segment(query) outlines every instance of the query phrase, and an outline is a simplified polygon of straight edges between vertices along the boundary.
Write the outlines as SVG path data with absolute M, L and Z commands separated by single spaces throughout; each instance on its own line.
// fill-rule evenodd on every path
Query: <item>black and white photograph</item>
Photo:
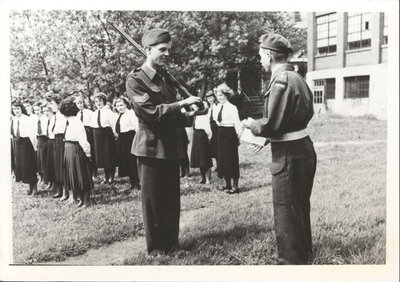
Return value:
M 399 3 L 395 1 L 339 1 L 332 3 L 281 1 L 275 3 L 226 1 L 143 3 L 119 0 L 115 1 L 57 3 L 20 1 L 1 1 L 0 85 L 5 104 L 2 115 L 2 167 L 0 257 L 0 281 L 370 281 L 398 281 L 399 271 Z

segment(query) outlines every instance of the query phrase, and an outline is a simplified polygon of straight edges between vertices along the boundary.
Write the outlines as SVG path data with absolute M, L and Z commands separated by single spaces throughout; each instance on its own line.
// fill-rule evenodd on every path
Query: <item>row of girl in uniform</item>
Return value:
M 213 165 L 212 158 L 216 159 L 218 177 L 225 179 L 225 186 L 217 188 L 230 194 L 239 193 L 239 176 L 240 178 L 238 149 L 240 137 L 243 130 L 239 117 L 238 111 L 236 106 L 228 101 L 234 92 L 225 84 L 221 84 L 215 90 L 211 90 L 206 93 L 204 103 L 206 103 L 209 109 L 206 115 L 199 115 L 195 117 L 193 127 L 193 137 L 190 162 L 191 167 L 200 169 L 201 178 L 200 183 L 204 183 L 209 184 L 211 179 L 211 169 Z
M 38 174 L 40 183 L 47 183 L 46 190 L 52 189 L 55 193 L 53 197 L 85 207 L 90 202 L 90 194 L 93 187 L 93 176 L 98 168 L 103 168 L 105 177 L 102 183 L 113 184 L 116 165 L 118 168 L 118 177 L 130 176 L 131 189 L 140 189 L 135 157 L 130 152 L 132 143 L 137 127 L 137 119 L 133 111 L 129 107 L 128 101 L 124 96 L 115 100 L 115 107 L 119 113 L 118 115 L 105 106 L 107 102 L 107 96 L 101 92 L 94 96 L 94 100 L 97 110 L 93 112 L 84 108 L 84 99 L 80 96 L 65 99 L 61 103 L 58 95 L 46 96 L 47 102 L 41 108 L 42 112 L 34 107 L 36 114 L 28 114 L 23 104 L 18 100 L 12 101 L 11 137 L 12 167 L 16 182 L 21 182 L 29 184 L 28 194 L 37 194 Z

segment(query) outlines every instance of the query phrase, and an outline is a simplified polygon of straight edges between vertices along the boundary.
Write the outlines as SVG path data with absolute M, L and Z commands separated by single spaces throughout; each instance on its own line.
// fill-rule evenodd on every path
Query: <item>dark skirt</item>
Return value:
M 184 167 L 190 166 L 189 165 L 188 148 L 189 140 L 185 128 L 178 128 L 179 136 L 183 149 L 184 156 L 183 157 L 180 161 L 180 165 Z
M 63 166 L 65 167 L 65 170 L 63 178 L 64 184 L 68 189 L 73 191 L 79 193 L 90 191 L 93 187 L 93 183 L 90 171 L 89 164 L 89 160 L 81 147 L 78 142 L 65 141 L 65 144 Z
M 15 169 L 15 143 L 14 139 L 11 139 L 11 168 L 13 172 Z
M 148 252 L 155 250 L 168 251 L 178 246 L 179 225 L 180 213 L 180 188 L 179 161 L 167 160 L 142 157 L 138 157 L 138 161 L 139 177 L 141 182 L 142 192 L 142 203 L 144 227 Z
M 194 129 L 193 132 L 193 138 L 191 152 L 190 167 L 195 168 L 207 169 L 212 167 L 211 146 L 208 139 L 206 132 L 204 130 Z
M 238 138 L 234 127 L 218 127 L 218 146 L 217 151 L 218 177 L 222 178 L 224 177 L 235 178 L 239 178 L 240 174 L 239 173 L 238 139 Z
M 106 127 L 104 128 L 93 128 L 94 144 L 95 153 L 96 159 L 96 168 L 115 168 L 117 161 L 116 150 L 116 146 L 114 136 L 111 127 Z
M 15 151 L 14 150 L 15 158 L 15 171 L 14 169 L 15 177 L 15 182 L 31 183 L 30 184 L 36 183 L 37 179 L 36 172 L 37 172 L 36 165 L 35 151 L 34 150 L 31 141 L 28 137 L 23 137 L 25 138 L 14 139 Z
M 87 140 L 90 145 L 90 150 L 91 156 L 90 161 L 90 165 L 94 170 L 96 167 L 96 162 L 94 142 L 93 130 L 91 127 L 87 126 L 85 126 L 86 136 L 87 134 Z
M 36 157 L 37 163 L 37 169 L 38 173 L 43 174 L 45 173 L 46 164 L 47 146 L 47 140 L 48 140 L 47 136 L 38 136 L 37 139 L 37 153 Z
M 217 152 L 218 142 L 217 143 L 218 136 L 218 126 L 215 121 L 210 121 L 210 125 L 212 133 L 212 137 L 210 141 L 211 147 L 211 154 L 212 158 L 217 158 Z
M 135 135 L 135 131 L 127 131 L 129 132 L 119 133 L 116 143 L 118 162 L 118 176 L 120 177 L 131 176 L 132 174 L 137 176 L 137 161 L 135 156 L 131 154 L 131 150 L 133 139 Z
M 54 157 L 55 179 L 56 182 L 63 182 L 64 178 L 63 177 L 63 172 L 64 166 L 63 168 L 64 150 L 64 134 L 56 134 L 55 137 L 54 142 L 54 146 L 53 151 Z
M 44 177 L 44 182 L 54 182 L 55 180 L 55 174 L 54 155 L 54 146 L 55 140 L 53 139 L 49 139 L 47 140 L 46 151 L 47 149 L 46 157 L 46 161 Z

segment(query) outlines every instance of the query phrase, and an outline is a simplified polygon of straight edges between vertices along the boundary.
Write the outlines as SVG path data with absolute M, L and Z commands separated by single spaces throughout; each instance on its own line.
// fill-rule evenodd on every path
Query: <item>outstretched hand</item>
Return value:
M 259 152 L 264 146 L 254 144 L 250 144 L 247 146 L 249 147 L 247 148 L 255 153 Z

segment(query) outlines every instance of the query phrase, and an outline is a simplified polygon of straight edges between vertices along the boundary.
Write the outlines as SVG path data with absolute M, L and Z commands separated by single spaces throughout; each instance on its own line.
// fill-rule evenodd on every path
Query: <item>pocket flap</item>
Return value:
M 285 166 L 285 163 L 283 158 L 282 161 L 276 162 L 271 163 L 270 170 L 272 175 L 276 175 L 283 171 L 283 170 Z

